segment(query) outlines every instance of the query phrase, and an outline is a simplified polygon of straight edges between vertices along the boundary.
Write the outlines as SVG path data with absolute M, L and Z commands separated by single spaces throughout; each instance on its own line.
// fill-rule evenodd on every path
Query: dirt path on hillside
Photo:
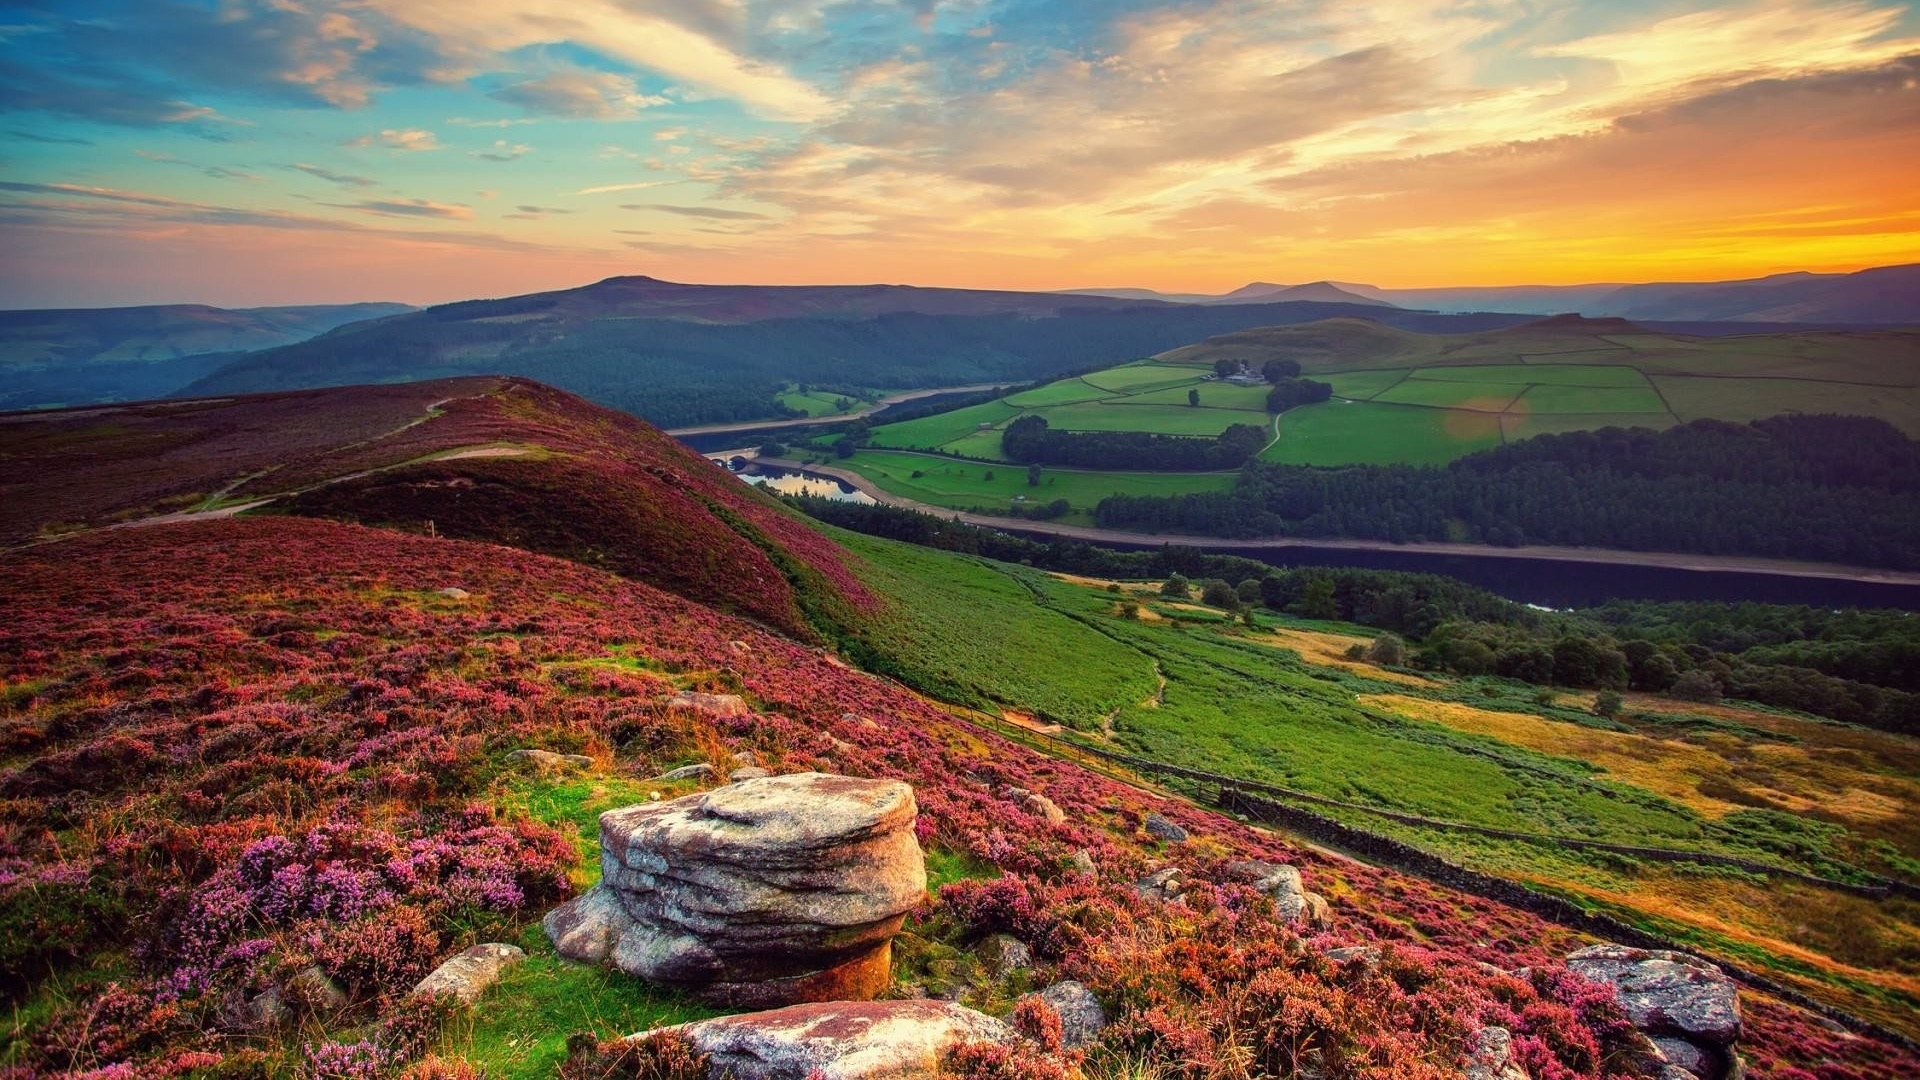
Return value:
M 1167 545 L 1207 548 L 1230 554 L 1238 550 L 1283 550 L 1294 548 L 1410 553 L 1488 558 L 1526 559 L 1601 565 L 1652 567 L 1707 572 L 1741 572 L 1846 581 L 1882 585 L 1920 586 L 1920 573 L 1778 559 L 1550 546 L 1498 547 L 1468 543 L 1418 542 L 1399 544 L 1371 540 L 1283 538 L 1240 540 L 1182 534 L 1155 534 L 994 516 L 933 506 L 887 492 L 853 470 L 784 459 L 765 459 L 767 464 L 810 471 L 840 479 L 882 504 L 911 509 L 948 520 L 1008 531 L 1045 534 L 1098 543 L 1115 543 L 1155 547 Z
M 668 435 L 676 437 L 721 434 L 729 432 L 810 426 L 850 421 L 867 416 L 892 405 L 942 394 L 985 391 L 1015 384 L 1010 382 L 1001 382 L 926 389 L 900 393 L 882 398 L 865 408 L 851 412 L 817 417 L 805 417 L 782 420 L 767 420 L 691 426 L 664 430 Z

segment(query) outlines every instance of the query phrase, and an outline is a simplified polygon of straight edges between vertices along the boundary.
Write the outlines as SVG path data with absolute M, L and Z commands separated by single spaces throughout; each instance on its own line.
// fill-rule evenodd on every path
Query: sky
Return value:
M 65 0 L 0 3 L 0 308 L 199 302 L 230 306 L 384 300 L 424 303 L 573 286 L 621 273 L 703 282 L 914 284 L 1032 289 L 1130 286 L 1218 293 L 1249 282 L 1355 281 L 1390 287 L 1715 279 L 1920 262 L 1920 11 L 1890 0 L 1381 0 Z

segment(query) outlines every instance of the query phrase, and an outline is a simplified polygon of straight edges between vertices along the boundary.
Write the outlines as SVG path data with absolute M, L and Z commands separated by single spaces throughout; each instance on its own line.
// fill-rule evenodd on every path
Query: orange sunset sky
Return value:
M 1913 4 L 1866 0 L 1704 2 L 1113 0 L 685 0 L 66 0 L 0 4 L 0 298 L 8 308 L 192 301 L 231 305 L 358 300 L 438 301 L 567 286 L 626 272 L 686 281 L 903 283 L 1043 289 L 1124 285 L 1222 292 L 1249 281 L 1352 280 L 1391 287 L 1735 278 L 1791 269 L 1842 270 L 1920 260 L 1920 23 Z

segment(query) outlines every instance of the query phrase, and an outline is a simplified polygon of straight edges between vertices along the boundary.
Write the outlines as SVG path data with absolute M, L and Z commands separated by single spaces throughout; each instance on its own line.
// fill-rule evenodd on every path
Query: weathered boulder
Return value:
M 410 993 L 411 997 L 421 998 L 450 996 L 470 1005 L 497 982 L 508 968 L 525 960 L 525 951 L 515 946 L 497 943 L 476 945 L 450 958 L 422 979 Z
M 1712 963 L 1685 953 L 1603 944 L 1581 950 L 1567 957 L 1567 968 L 1589 979 L 1612 985 L 1630 1021 L 1651 1039 L 1651 1045 L 1663 1062 L 1663 1076 L 1672 1068 L 1703 1080 L 1718 1080 L 1739 1073 L 1739 1059 L 1735 1050 L 1742 1024 L 1737 984 Z
M 675 768 L 652 778 L 656 781 L 674 781 L 686 779 L 703 778 L 712 775 L 715 771 L 713 766 L 709 763 L 701 762 Z
M 1583 949 L 1567 957 L 1568 968 L 1589 979 L 1615 986 L 1620 1002 L 1635 1026 L 1651 1035 L 1668 1035 L 1714 1046 L 1728 1046 L 1737 1041 L 1742 1027 L 1737 985 L 1713 964 L 1690 955 L 1678 952 L 1645 950 L 1605 943 Z
M 688 990 L 720 1004 L 751 1008 L 811 1001 L 872 998 L 889 985 L 890 941 L 926 889 L 924 858 L 913 832 L 916 808 L 911 788 L 901 782 L 799 773 L 742 782 L 679 799 L 613 810 L 601 816 L 603 883 L 547 916 L 546 929 L 561 955 L 588 963 L 611 963 L 631 975 Z
M 1028 793 L 1020 800 L 1023 808 L 1053 824 L 1061 824 L 1067 820 L 1067 815 L 1059 806 L 1046 796 L 1036 793 Z
M 1252 860 L 1231 863 L 1225 868 L 1228 876 L 1247 883 L 1257 890 L 1271 897 L 1282 920 L 1291 924 L 1305 926 L 1324 926 L 1331 923 L 1330 907 L 1323 897 L 1306 889 L 1300 872 L 1295 866 Z
M 1173 902 L 1179 900 L 1190 888 L 1181 870 L 1176 867 L 1165 867 L 1137 881 L 1134 886 L 1136 893 L 1149 900 L 1161 902 Z
M 1170 842 L 1183 842 L 1189 837 L 1186 829 L 1157 812 L 1151 812 L 1146 815 L 1144 823 L 1144 830 L 1154 838 Z
M 1529 1080 L 1527 1072 L 1512 1059 L 1512 1035 L 1507 1028 L 1496 1026 L 1488 1026 L 1479 1029 L 1474 1035 L 1465 1069 L 1466 1080 Z
M 675 1028 L 709 1059 L 709 1077 L 714 1080 L 912 1080 L 936 1076 L 942 1055 L 963 1044 L 979 1042 L 1012 1043 L 1019 1037 L 1003 1022 L 956 1004 L 921 999 L 878 1002 L 823 1002 L 696 1022 Z
M 692 691 L 679 691 L 666 703 L 670 709 L 691 711 L 718 718 L 744 717 L 751 711 L 743 698 L 737 695 L 704 693 Z
M 449 586 L 437 590 L 435 595 L 443 599 L 456 600 L 464 600 L 469 598 L 471 594 L 467 590 L 457 587 Z
M 1382 957 L 1382 951 L 1379 947 L 1363 945 L 1340 947 L 1327 950 L 1322 954 L 1325 959 L 1338 963 L 1359 962 L 1370 968 L 1377 967 Z
M 1038 996 L 1054 1009 L 1062 1020 L 1062 1044 L 1067 1049 L 1077 1049 L 1093 1042 L 1108 1023 L 1106 1011 L 1091 991 L 1079 981 L 1067 980 L 1049 986 L 1038 992 Z
M 1008 934 L 993 934 L 984 939 L 974 951 L 982 966 L 989 976 L 996 979 L 1004 977 L 1019 969 L 1030 967 L 1032 963 L 1031 950 L 1022 942 Z
M 561 774 L 574 769 L 591 767 L 594 761 L 586 755 L 563 754 L 540 749 L 520 749 L 510 752 L 507 756 L 510 761 L 530 765 L 536 773 L 544 776 Z

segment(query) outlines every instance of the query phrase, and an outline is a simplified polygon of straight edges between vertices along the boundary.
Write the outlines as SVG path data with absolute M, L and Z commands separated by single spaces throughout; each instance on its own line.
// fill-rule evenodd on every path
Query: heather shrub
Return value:
M 1074 1080 L 1079 1074 L 1071 1064 L 1053 1055 L 1024 1044 L 1005 1046 L 994 1043 L 965 1043 L 951 1050 L 941 1061 L 939 1076 L 958 1080 Z
M 601 1042 L 588 1033 L 577 1034 L 569 1039 L 569 1054 L 558 1074 L 559 1080 L 707 1080 L 709 1060 L 683 1034 L 670 1030 L 657 1033 L 645 1039 Z

